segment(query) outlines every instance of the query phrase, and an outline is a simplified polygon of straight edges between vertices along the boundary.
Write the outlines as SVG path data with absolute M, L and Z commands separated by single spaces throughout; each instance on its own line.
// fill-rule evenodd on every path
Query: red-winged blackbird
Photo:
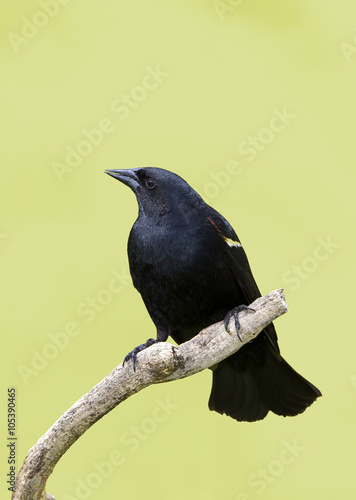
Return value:
M 130 233 L 128 244 L 129 265 L 134 285 L 141 294 L 147 309 L 157 329 L 157 340 L 151 339 L 136 348 L 126 356 L 125 361 L 132 359 L 135 368 L 136 353 L 157 341 L 166 341 L 169 335 L 179 344 L 192 338 L 204 328 L 220 320 L 234 316 L 238 328 L 237 312 L 242 309 L 236 306 L 248 305 L 261 295 L 254 279 L 245 253 L 233 228 L 220 214 L 211 207 L 178 175 L 163 169 L 151 167 L 123 170 L 106 170 L 108 174 L 130 187 L 137 197 L 139 213 Z M 295 371 L 280 355 L 275 328 L 271 323 L 251 342 L 242 347 L 239 351 L 213 367 L 213 383 L 208 407 L 222 414 L 226 414 L 239 421 L 256 421 L 264 418 L 269 410 L 279 415 L 292 416 L 301 413 L 321 395 L 320 391 Z

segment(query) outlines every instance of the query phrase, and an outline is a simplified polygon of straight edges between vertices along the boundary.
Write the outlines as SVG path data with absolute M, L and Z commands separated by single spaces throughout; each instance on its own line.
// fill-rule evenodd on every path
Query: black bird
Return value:
M 136 195 L 140 211 L 130 233 L 128 243 L 128 253 L 130 270 L 134 285 L 140 293 L 157 330 L 157 340 L 151 339 L 136 348 L 126 356 L 125 361 L 132 359 L 135 368 L 136 353 L 158 341 L 166 341 L 169 335 L 179 344 L 192 338 L 204 328 L 225 318 L 225 326 L 233 315 L 238 328 L 237 313 L 243 308 L 261 295 L 253 276 L 244 250 L 234 230 L 224 217 L 211 207 L 180 176 L 160 168 L 151 167 L 122 170 L 106 170 L 108 174 L 130 187 Z M 239 421 L 254 421 L 262 419 L 271 411 L 278 415 L 293 416 L 302 412 L 321 395 L 320 391 L 295 371 L 280 355 L 275 328 L 271 323 L 252 341 L 213 368 L 213 381 L 209 404 L 210 409 L 229 416 Z

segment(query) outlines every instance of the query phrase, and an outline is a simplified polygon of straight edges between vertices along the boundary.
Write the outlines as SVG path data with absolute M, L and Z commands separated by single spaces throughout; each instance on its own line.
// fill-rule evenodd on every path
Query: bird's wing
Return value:
M 226 245 L 226 250 L 227 262 L 239 288 L 246 301 L 246 305 L 248 305 L 261 296 L 259 289 L 253 275 L 245 252 L 234 230 L 227 220 L 214 210 L 207 219 L 220 234 L 225 241 Z M 277 340 L 277 335 L 273 324 L 271 323 L 264 329 L 269 340 L 278 353 L 279 351 Z

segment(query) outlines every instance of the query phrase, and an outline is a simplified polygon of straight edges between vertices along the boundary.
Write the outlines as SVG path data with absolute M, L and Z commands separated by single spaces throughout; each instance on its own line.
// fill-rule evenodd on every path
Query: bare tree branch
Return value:
M 167 343 L 157 343 L 138 354 L 136 371 L 133 371 L 132 363 L 128 363 L 124 366 L 119 365 L 90 391 L 75 403 L 69 410 L 64 413 L 30 450 L 17 476 L 12 500 L 54 500 L 53 496 L 45 492 L 46 482 L 58 461 L 76 440 L 97 421 L 126 399 L 149 385 L 183 378 L 194 374 L 212 366 L 235 352 L 252 339 L 266 326 L 287 311 L 285 299 L 282 290 L 276 290 L 254 301 L 251 306 L 256 312 L 244 311 L 239 314 L 240 327 L 239 332 L 242 342 L 237 338 L 233 318 L 229 324 L 232 334 L 225 331 L 223 322 L 217 323 L 205 329 L 191 340 L 177 347 Z

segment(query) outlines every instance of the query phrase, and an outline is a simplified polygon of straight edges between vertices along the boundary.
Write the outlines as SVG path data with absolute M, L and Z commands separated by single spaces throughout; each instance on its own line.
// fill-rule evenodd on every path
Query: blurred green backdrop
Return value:
M 276 322 L 283 354 L 292 365 L 321 389 L 324 396 L 300 417 L 283 419 L 271 414 L 259 424 L 238 423 L 207 410 L 211 378 L 209 371 L 179 382 L 149 388 L 124 403 L 87 432 L 60 461 L 48 483 L 47 489 L 59 500 L 116 498 L 273 499 L 322 499 L 351 498 L 355 492 L 356 344 L 351 314 L 355 275 L 354 203 L 355 147 L 356 6 L 354 2 L 231 0 L 136 1 L 32 0 L 8 4 L 1 18 L 1 115 L 2 119 L 0 248 L 1 262 L 1 428 L 5 437 L 7 387 L 17 387 L 17 467 L 29 449 L 65 410 L 117 365 L 128 351 L 154 334 L 153 326 L 128 275 L 126 240 L 138 210 L 131 191 L 102 173 L 104 169 L 159 165 L 183 176 L 211 204 L 228 218 L 243 242 L 262 293 L 284 286 L 290 312 Z M 6 497 L 7 449 L 4 439 L 1 452 L 1 497 Z

